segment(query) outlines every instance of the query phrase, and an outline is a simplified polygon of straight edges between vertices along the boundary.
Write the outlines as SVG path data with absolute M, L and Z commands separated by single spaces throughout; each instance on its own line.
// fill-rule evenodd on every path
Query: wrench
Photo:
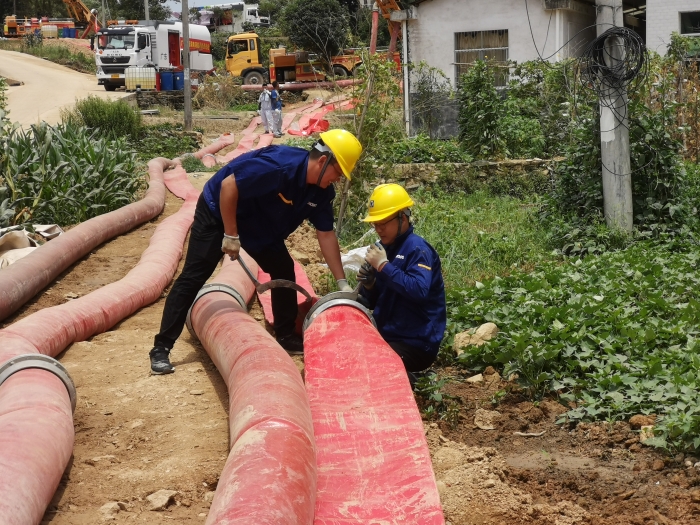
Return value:
M 295 282 L 289 280 L 281 279 L 270 280 L 269 282 L 262 284 L 259 282 L 246 265 L 240 254 L 237 259 L 243 269 L 254 285 L 257 293 L 261 294 L 270 289 L 279 288 L 291 288 L 302 294 L 306 297 L 306 302 L 311 302 L 313 299 L 309 292 Z

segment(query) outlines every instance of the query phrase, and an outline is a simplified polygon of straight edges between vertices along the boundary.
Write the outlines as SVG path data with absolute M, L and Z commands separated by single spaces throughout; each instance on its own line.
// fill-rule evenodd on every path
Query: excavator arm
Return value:
M 93 27 L 96 32 L 101 26 L 95 13 L 91 12 L 81 0 L 62 0 L 66 6 L 69 16 L 77 22 L 85 23 L 85 29 L 81 37 L 84 39 Z
M 390 43 L 389 53 L 393 54 L 396 48 L 396 42 L 398 38 L 401 27 L 399 23 L 390 21 L 391 12 L 401 10 L 400 6 L 397 4 L 396 0 L 376 0 L 377 5 L 384 18 L 387 19 L 389 25 L 391 38 Z

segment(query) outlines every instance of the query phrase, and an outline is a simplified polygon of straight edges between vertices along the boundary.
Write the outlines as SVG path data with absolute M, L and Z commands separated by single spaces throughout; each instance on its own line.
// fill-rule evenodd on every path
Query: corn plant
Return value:
M 71 225 L 119 208 L 133 201 L 145 185 L 143 171 L 127 141 L 122 138 L 109 140 L 71 124 L 62 124 L 55 127 L 43 123 L 25 131 L 17 128 L 0 137 L 0 144 L 4 153 L 0 157 L 0 226 L 31 222 Z

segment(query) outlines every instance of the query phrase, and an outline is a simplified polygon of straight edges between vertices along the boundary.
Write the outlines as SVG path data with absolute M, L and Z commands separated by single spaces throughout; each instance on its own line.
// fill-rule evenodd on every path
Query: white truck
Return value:
M 210 5 L 198 8 L 198 14 L 189 16 L 192 23 L 207 26 L 211 32 L 215 31 L 239 33 L 244 32 L 243 23 L 249 23 L 257 27 L 269 27 L 271 23 L 270 17 L 261 14 L 258 8 L 258 4 L 245 4 L 242 2 L 233 3 Z
M 125 85 L 125 70 L 130 67 L 155 68 L 156 72 L 182 70 L 182 60 L 183 38 L 182 23 L 178 21 L 148 21 L 133 25 L 118 25 L 102 28 L 97 33 L 96 61 L 98 85 L 103 85 L 106 91 L 114 91 L 117 87 Z M 190 69 L 193 73 L 210 71 L 213 67 L 210 32 L 203 26 L 189 25 L 190 47 Z

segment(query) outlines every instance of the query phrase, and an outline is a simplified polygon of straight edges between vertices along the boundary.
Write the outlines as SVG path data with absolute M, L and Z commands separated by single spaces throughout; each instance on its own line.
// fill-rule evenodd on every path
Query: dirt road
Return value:
M 60 109 L 72 106 L 76 99 L 84 98 L 91 94 L 104 98 L 116 99 L 126 96 L 125 92 L 107 93 L 102 86 L 98 86 L 95 76 L 77 72 L 63 66 L 27 54 L 0 50 L 0 76 L 22 81 L 25 85 L 9 87 L 8 94 L 10 117 L 11 121 L 20 123 L 24 127 L 42 121 L 52 124 L 60 122 Z

